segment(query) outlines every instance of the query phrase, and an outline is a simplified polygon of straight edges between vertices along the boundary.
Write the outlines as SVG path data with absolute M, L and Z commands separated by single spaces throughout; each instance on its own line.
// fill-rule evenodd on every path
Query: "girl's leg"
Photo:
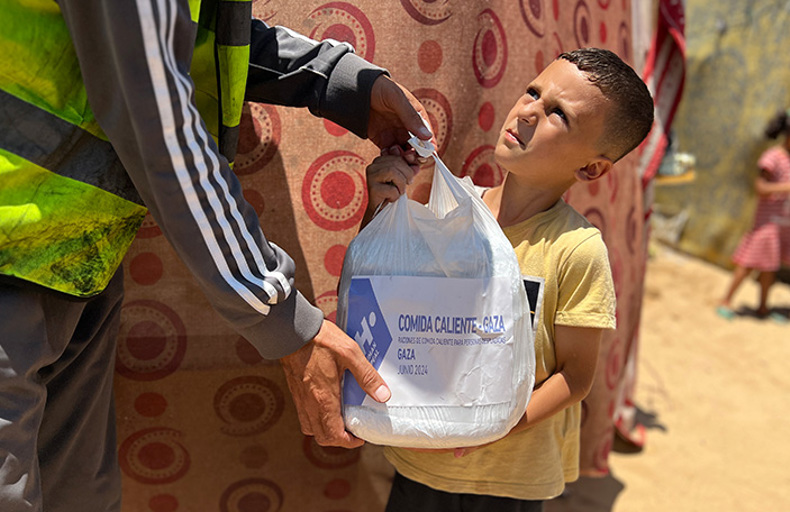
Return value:
M 731 308 L 731 302 L 737 290 L 745 279 L 750 274 L 751 269 L 740 266 L 736 266 L 730 286 L 725 296 L 719 304 L 727 308 Z
M 770 311 L 767 305 L 767 301 L 769 290 L 775 281 L 776 272 L 762 271 L 757 278 L 760 285 L 760 300 L 757 312 L 757 316 L 767 316 L 770 312 Z

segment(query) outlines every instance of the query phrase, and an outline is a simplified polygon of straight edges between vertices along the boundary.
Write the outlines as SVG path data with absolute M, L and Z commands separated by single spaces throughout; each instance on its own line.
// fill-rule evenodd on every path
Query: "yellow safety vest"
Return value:
M 48 168 L 45 157 L 34 163 L 22 149 L 26 141 L 0 139 L 0 274 L 14 276 L 77 297 L 89 297 L 102 292 L 116 271 L 135 236 L 147 211 L 134 190 L 127 194 L 108 188 L 95 176 L 108 176 L 114 169 L 127 181 L 107 138 L 99 127 L 90 108 L 71 40 L 57 3 L 51 0 L 0 0 L 0 11 L 7 22 L 0 37 L 0 103 L 25 111 L 41 114 L 84 131 L 85 136 L 113 156 L 69 169 Z M 191 69 L 197 106 L 221 153 L 232 163 L 235 156 L 248 70 L 251 14 L 250 0 L 190 0 L 190 9 L 198 30 Z M 42 137 L 46 137 L 46 129 L 42 126 Z

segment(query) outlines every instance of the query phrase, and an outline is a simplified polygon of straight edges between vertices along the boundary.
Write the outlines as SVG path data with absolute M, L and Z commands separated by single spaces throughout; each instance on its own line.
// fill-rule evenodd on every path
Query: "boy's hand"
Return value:
M 397 146 L 382 150 L 381 156 L 377 157 L 366 169 L 369 200 L 366 218 L 372 218 L 372 215 L 383 202 L 393 202 L 406 192 L 407 185 L 411 183 L 414 177 L 419 171 L 419 162 L 416 153 L 413 149 L 405 150 Z

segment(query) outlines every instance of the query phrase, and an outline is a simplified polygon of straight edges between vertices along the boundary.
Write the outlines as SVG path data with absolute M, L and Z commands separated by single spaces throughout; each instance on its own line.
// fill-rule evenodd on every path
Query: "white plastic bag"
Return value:
M 448 448 L 479 445 L 504 437 L 523 415 L 534 384 L 535 355 L 528 302 L 514 250 L 486 205 L 475 191 L 470 179 L 459 180 L 436 158 L 432 192 L 427 207 L 402 196 L 398 201 L 386 205 L 348 246 L 339 286 L 338 325 L 354 338 L 391 388 L 392 397 L 387 404 L 379 404 L 366 395 L 347 371 L 343 388 L 343 413 L 347 429 L 356 436 L 374 444 L 424 448 Z

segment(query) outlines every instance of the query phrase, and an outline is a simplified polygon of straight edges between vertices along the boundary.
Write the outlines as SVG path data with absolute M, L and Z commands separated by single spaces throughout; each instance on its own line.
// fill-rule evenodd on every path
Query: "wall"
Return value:
M 721 1 L 687 0 L 687 73 L 684 95 L 673 125 L 677 150 L 694 154 L 697 160 L 696 179 L 690 183 L 656 188 L 655 203 L 671 215 L 687 210 L 689 218 L 678 244 L 680 249 L 721 265 L 730 266 L 730 257 L 742 234 L 750 228 L 756 203 L 753 183 L 758 174 L 756 162 L 760 154 L 770 143 L 762 134 L 767 122 L 779 108 L 790 106 L 790 30 L 790 4 L 785 0 Z

